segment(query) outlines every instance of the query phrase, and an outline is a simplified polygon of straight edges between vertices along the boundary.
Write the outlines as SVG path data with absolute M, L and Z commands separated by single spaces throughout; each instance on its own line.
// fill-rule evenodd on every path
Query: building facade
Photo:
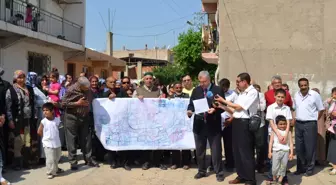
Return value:
M 215 16 L 210 22 L 215 21 L 219 33 L 218 52 L 218 65 L 219 79 L 225 77 L 234 80 L 238 73 L 248 71 L 256 83 L 261 84 L 263 92 L 270 83 L 271 77 L 277 74 L 282 76 L 284 83 L 288 84 L 292 93 L 298 91 L 298 87 L 297 82 L 299 78 L 304 77 L 310 81 L 310 88 L 318 88 L 324 97 L 329 96 L 332 88 L 336 86 L 335 74 L 333 70 L 336 66 L 335 50 L 336 46 L 336 39 L 335 35 L 336 31 L 335 17 L 333 12 L 336 7 L 336 1 L 320 0 L 297 1 L 287 0 L 280 1 L 258 0 L 244 0 L 238 1 L 216 0 L 202 0 L 203 10 L 208 13 L 216 12 Z
M 125 49 L 117 51 L 113 51 L 113 56 L 119 58 L 123 60 L 127 63 L 127 66 L 124 73 L 123 72 L 123 76 L 128 76 L 132 79 L 136 79 L 138 80 L 142 79 L 144 73 L 148 72 L 152 72 L 155 67 L 164 66 L 169 65 L 167 64 L 173 63 L 173 53 L 171 50 L 167 49 L 157 49 L 159 48 L 152 49 L 148 49 L 146 45 L 145 49 L 135 50 L 131 50 Z
M 52 67 L 56 67 L 62 75 L 67 72 L 64 61 L 64 56 L 68 53 L 85 52 L 85 42 L 86 0 L 0 0 L 0 66 L 6 70 L 3 79 L 11 81 L 14 70 L 20 69 L 26 71 L 34 71 L 40 74 L 50 71 Z

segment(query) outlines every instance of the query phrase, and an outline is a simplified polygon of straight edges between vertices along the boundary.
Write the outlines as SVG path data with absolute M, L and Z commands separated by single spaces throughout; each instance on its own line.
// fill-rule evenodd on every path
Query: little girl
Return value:
M 273 160 L 272 161 L 272 166 L 273 182 L 270 184 L 274 184 L 281 185 L 283 178 L 286 174 L 288 159 L 291 160 L 293 159 L 293 143 L 290 131 L 289 130 L 286 144 L 281 144 L 276 134 L 275 135 L 273 131 L 271 134 L 269 145 L 269 150 L 268 157 Z M 286 117 L 282 115 L 280 115 L 276 117 L 276 122 L 277 128 L 279 132 L 282 136 L 286 136 L 287 121 Z M 278 182 L 277 180 L 278 177 Z
M 331 163 L 333 168 L 332 169 L 330 172 L 330 175 L 336 175 L 336 134 L 336 116 L 334 116 L 336 111 L 336 88 L 335 86 L 332 90 L 332 97 L 327 100 L 327 106 L 329 106 L 327 110 L 328 111 L 327 114 L 330 119 L 331 125 L 329 126 L 328 124 L 328 132 L 330 132 L 330 139 L 329 143 L 328 150 L 327 160 Z
M 48 95 L 50 99 L 54 102 L 59 102 L 60 100 L 59 95 L 60 89 L 61 91 L 61 86 L 58 82 L 58 78 L 59 76 L 57 72 L 51 72 L 50 75 L 50 81 L 49 90 L 47 87 L 46 90 L 48 91 Z M 58 108 L 55 108 L 55 117 L 60 117 L 60 112 Z

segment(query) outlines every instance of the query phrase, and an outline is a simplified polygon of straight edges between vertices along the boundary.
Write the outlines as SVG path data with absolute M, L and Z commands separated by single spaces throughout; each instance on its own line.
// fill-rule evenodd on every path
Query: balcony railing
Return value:
M 56 37 L 60 39 L 69 41 L 78 44 L 82 44 L 82 28 L 80 25 L 76 24 L 54 14 L 34 6 L 28 3 L 17 0 L 0 0 L 0 20 L 22 27 L 24 27 L 33 30 L 31 31 L 39 32 Z
M 219 40 L 218 32 L 216 28 L 211 28 L 211 26 L 207 25 L 203 25 L 202 28 L 202 37 L 203 49 L 202 53 L 203 52 L 209 53 L 207 52 L 213 53 L 217 52 Z

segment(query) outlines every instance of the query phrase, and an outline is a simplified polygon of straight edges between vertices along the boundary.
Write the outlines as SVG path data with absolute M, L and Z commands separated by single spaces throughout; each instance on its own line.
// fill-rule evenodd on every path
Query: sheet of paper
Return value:
M 229 118 L 230 118 L 230 116 L 227 112 L 223 112 L 222 114 L 221 112 L 221 119 L 222 117 L 221 121 L 222 125 L 222 129 L 223 131 L 225 127 L 224 124 L 225 120 Z
M 208 111 L 209 109 L 208 103 L 206 98 L 201 98 L 203 99 L 193 100 L 193 102 L 195 110 L 195 114 L 203 113 Z

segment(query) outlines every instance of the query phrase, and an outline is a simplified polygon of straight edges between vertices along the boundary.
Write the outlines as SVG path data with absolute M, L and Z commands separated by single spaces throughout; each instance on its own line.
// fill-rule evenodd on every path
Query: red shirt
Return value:
M 275 103 L 276 99 L 275 101 L 275 91 L 276 90 L 272 89 L 270 90 L 265 93 L 266 107 L 267 107 L 272 104 Z M 290 107 L 291 109 L 293 106 L 293 104 L 291 96 L 287 90 L 286 92 L 286 97 L 284 101 L 284 104 Z

